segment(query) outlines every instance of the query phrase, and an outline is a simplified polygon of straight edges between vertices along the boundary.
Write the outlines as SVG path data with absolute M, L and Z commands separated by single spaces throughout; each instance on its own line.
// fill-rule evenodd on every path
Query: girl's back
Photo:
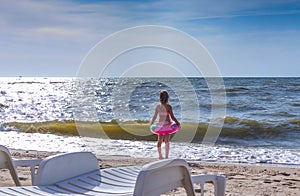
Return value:
M 169 113 L 170 115 L 171 106 L 168 104 L 161 104 L 157 105 L 157 111 L 159 115 L 159 122 L 166 122 L 170 123 L 170 118 Z

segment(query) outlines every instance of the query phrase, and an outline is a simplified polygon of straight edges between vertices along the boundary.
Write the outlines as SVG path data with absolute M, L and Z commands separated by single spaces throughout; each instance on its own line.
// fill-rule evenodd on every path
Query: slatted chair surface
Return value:
M 155 196 L 173 189 L 180 186 L 184 187 L 188 195 L 196 195 L 192 183 L 205 183 L 206 181 L 216 181 L 215 185 L 224 189 L 223 191 L 225 194 L 225 184 L 221 183 L 212 175 L 197 177 L 190 175 L 189 169 L 186 161 L 182 159 L 174 159 L 162 160 L 148 164 L 142 167 L 135 166 L 101 169 L 100 171 L 97 158 L 91 152 L 76 152 L 58 155 L 47 158 L 42 161 L 37 172 L 34 184 L 36 186 L 10 187 L 0 187 L 0 195 L 9 195 L 13 196 L 22 195 L 80 195 L 123 196 L 129 195 L 140 196 Z M 221 195 L 222 191 L 219 191 L 217 187 L 214 195 Z

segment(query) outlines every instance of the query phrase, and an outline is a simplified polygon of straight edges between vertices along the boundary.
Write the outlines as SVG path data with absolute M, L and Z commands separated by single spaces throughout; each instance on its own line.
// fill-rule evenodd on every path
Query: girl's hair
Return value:
M 169 95 L 167 90 L 162 90 L 161 89 L 159 98 L 161 103 L 164 104 L 168 103 Z

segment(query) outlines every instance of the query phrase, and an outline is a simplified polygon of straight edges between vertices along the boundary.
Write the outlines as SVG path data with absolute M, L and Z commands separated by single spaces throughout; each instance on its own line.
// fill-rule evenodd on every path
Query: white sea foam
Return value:
M 0 133 L 0 144 L 13 149 L 32 150 L 40 151 L 57 152 L 91 151 L 98 156 L 105 155 L 115 155 L 135 157 L 157 157 L 156 142 L 140 141 L 118 140 L 93 138 L 79 137 L 73 137 L 59 136 L 51 134 L 29 133 L 18 133 L 14 131 L 7 132 L 2 130 Z M 199 144 L 177 143 L 172 142 L 171 147 L 170 158 L 179 157 L 191 160 L 195 160 L 234 163 L 262 163 L 295 165 L 300 166 L 300 152 L 294 150 L 257 147 L 238 147 L 219 145 L 210 146 Z

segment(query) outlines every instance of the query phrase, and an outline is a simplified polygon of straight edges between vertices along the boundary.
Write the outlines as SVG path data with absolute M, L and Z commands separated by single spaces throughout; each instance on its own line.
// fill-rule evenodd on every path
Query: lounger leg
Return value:
M 15 169 L 13 165 L 12 166 L 10 162 L 8 163 L 9 167 L 10 173 L 16 185 L 17 186 L 21 186 L 21 184 L 19 180 L 18 176 Z
M 204 183 L 200 183 L 201 192 L 201 196 L 204 196 Z
M 224 196 L 225 194 L 226 182 L 226 178 L 223 176 L 219 176 L 218 174 L 217 179 L 217 186 L 214 187 L 218 187 L 217 188 L 216 192 L 215 192 L 217 196 Z
M 201 196 L 205 195 L 204 194 L 204 184 L 207 182 L 212 182 L 214 186 L 214 190 L 215 196 L 224 196 L 225 194 L 225 189 L 226 179 L 224 176 L 209 174 L 204 174 L 200 175 L 196 175 L 192 176 L 193 183 L 198 184 L 200 184 L 201 188 Z

